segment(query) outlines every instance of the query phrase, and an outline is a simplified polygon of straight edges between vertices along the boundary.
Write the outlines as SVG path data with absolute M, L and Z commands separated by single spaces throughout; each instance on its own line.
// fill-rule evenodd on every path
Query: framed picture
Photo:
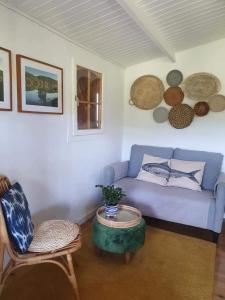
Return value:
M 7 49 L 3 48 L 0 47 L 0 110 L 11 111 L 12 109 L 12 81 L 11 62 L 11 51 Z
M 46 63 L 27 57 L 20 55 L 16 55 L 17 71 L 17 82 L 18 104 L 18 111 L 21 112 L 31 113 L 54 114 L 63 114 L 63 69 L 53 65 Z

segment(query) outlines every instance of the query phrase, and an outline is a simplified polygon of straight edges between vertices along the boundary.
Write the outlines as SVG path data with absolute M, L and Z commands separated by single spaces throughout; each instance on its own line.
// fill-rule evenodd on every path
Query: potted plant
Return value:
M 96 185 L 96 187 L 100 187 L 102 191 L 102 195 L 105 207 L 105 213 L 107 217 L 115 217 L 118 211 L 118 204 L 121 200 L 123 196 L 126 196 L 121 187 L 114 187 L 114 185 Z

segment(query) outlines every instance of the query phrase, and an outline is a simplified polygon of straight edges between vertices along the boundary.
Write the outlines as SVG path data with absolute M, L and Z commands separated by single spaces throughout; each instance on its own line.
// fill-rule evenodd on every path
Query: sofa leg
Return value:
M 217 244 L 219 237 L 219 233 L 216 232 L 212 232 L 213 236 L 212 241 Z

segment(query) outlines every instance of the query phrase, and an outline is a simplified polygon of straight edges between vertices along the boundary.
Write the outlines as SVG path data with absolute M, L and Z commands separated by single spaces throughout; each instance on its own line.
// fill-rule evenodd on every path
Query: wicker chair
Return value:
M 1 206 L 0 204 L 0 296 L 3 289 L 5 282 L 7 278 L 12 272 L 21 267 L 26 266 L 45 263 L 52 263 L 56 265 L 62 269 L 65 273 L 73 287 L 75 294 L 77 300 L 80 300 L 77 283 L 72 260 L 72 253 L 78 250 L 81 246 L 81 236 L 80 232 L 78 236 L 75 240 L 65 247 L 60 249 L 53 252 L 43 253 L 37 253 L 27 252 L 24 254 L 20 254 L 16 252 L 9 238 Z M 11 186 L 10 182 L 6 176 L 0 176 L 0 199 L 5 191 Z M 3 265 L 4 255 L 5 250 L 9 253 L 10 260 L 7 266 L 4 271 Z M 61 260 L 57 260 L 58 257 Z

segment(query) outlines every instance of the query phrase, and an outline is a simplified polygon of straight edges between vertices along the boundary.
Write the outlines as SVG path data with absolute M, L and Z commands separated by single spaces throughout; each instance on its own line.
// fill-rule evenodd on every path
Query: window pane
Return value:
M 101 128 L 101 105 L 93 104 L 91 104 L 90 107 L 90 128 L 92 129 L 96 129 Z
M 102 76 L 100 73 L 84 68 L 80 66 L 77 66 L 77 126 L 78 130 L 93 129 L 100 129 L 101 127 L 102 116 L 101 112 L 102 108 Z
M 101 75 L 94 72 L 91 72 L 90 77 L 90 101 L 93 102 L 100 102 L 101 104 Z
M 80 101 L 88 101 L 88 70 L 80 67 L 78 67 L 77 70 L 77 96 Z
M 78 107 L 77 108 L 77 115 L 78 125 L 78 129 L 88 129 L 88 104 L 84 103 L 79 103 Z

